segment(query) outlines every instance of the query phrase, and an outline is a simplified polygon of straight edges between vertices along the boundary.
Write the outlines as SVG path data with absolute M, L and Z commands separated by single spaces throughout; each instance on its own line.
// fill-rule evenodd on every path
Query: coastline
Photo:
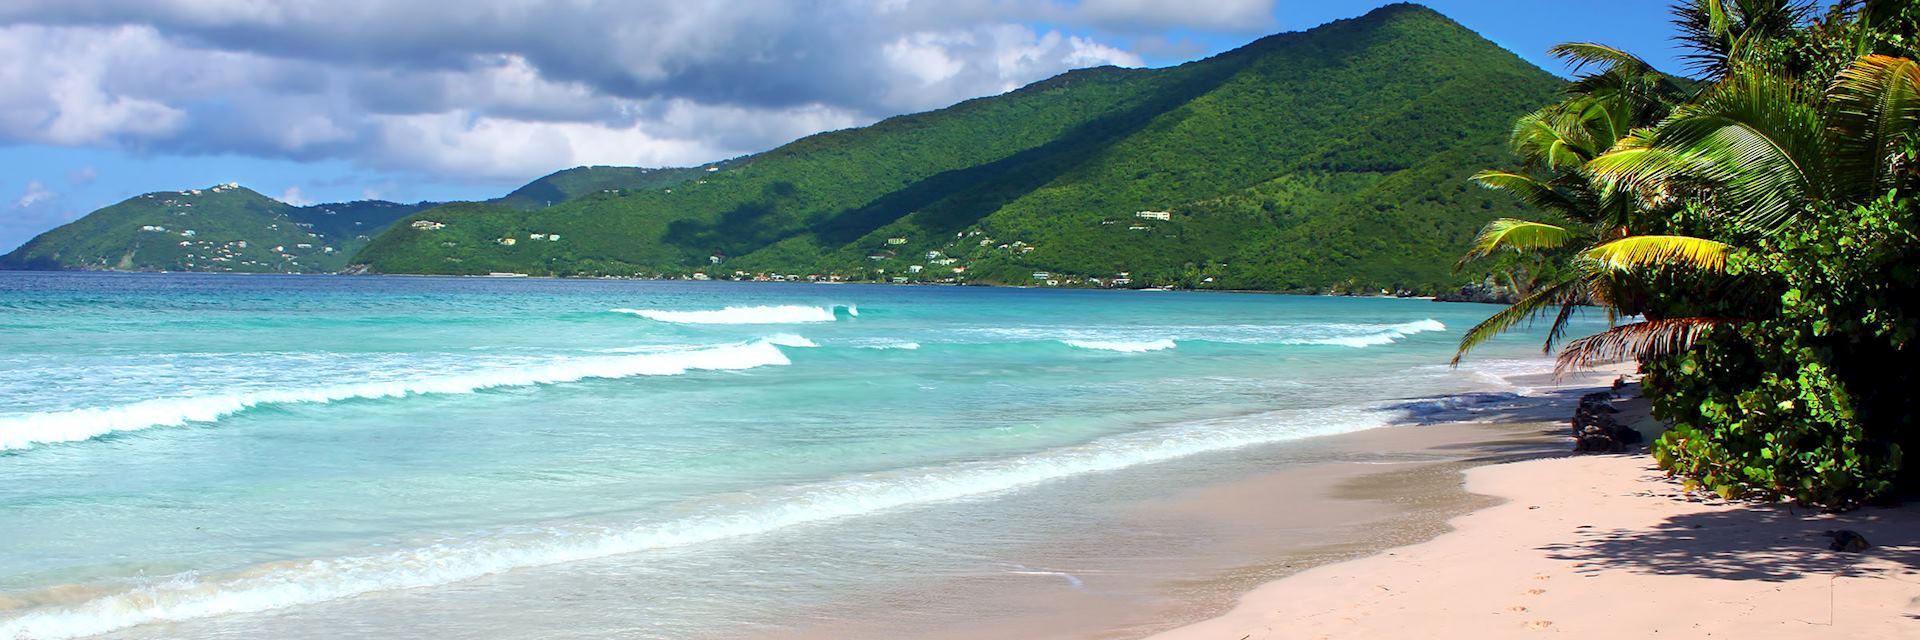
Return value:
M 1726 501 L 1684 493 L 1643 452 L 1576 456 L 1562 444 L 1549 447 L 1514 440 L 1505 459 L 1483 458 L 1462 463 L 1463 488 L 1480 506 L 1446 521 L 1422 542 L 1376 548 L 1355 558 L 1317 565 L 1265 583 L 1241 596 L 1231 609 L 1203 621 L 1148 635 L 1153 640 L 1235 640 L 1396 637 L 1414 628 L 1431 637 L 1532 637 L 1540 633 L 1570 634 L 1575 637 L 1911 638 L 1920 632 L 1920 513 L 1913 508 L 1868 508 L 1842 514 L 1825 514 L 1789 506 Z M 1822 533 L 1835 528 L 1861 532 L 1874 546 L 1858 554 L 1832 551 Z M 1626 409 L 1644 421 L 1643 400 Z
M 606 281 L 738 283 L 780 285 L 876 285 L 910 287 L 977 287 L 998 289 L 1201 293 L 1414 300 L 1443 303 L 1502 304 L 1482 301 L 1447 299 L 1432 295 L 1407 295 L 1311 293 L 1302 291 L 1243 289 L 1146 287 L 1054 287 L 983 282 L 914 282 L 900 283 L 878 280 L 805 281 L 801 280 L 761 281 L 734 279 L 708 279 L 588 275 L 565 276 L 522 274 L 456 274 L 388 273 L 349 270 L 309 273 L 118 270 L 114 269 L 16 269 L 0 267 L 0 272 L 118 274 L 245 276 L 318 276 L 322 277 L 431 278 L 501 280 Z
M 1564 413 L 1580 395 L 1605 387 L 1618 372 L 1606 371 L 1575 376 L 1556 387 L 1548 374 L 1509 377 L 1514 386 L 1539 388 L 1529 395 L 1474 394 L 1405 400 L 1424 407 L 1413 420 L 1381 428 L 1294 441 L 1216 458 L 1165 464 L 1262 470 L 1222 475 L 1133 500 L 1110 518 L 1109 528 L 1011 550 L 981 563 L 1017 567 L 956 576 L 934 576 L 881 597 L 848 599 L 750 631 L 754 637 L 791 638 L 902 637 L 949 639 L 992 637 L 1099 639 L 1142 638 L 1228 614 L 1240 597 L 1276 580 L 1429 540 L 1448 532 L 1448 521 L 1499 502 L 1465 490 L 1461 472 L 1485 465 L 1557 455 L 1566 451 Z M 1128 491 L 1116 486 L 1092 486 L 1090 492 Z

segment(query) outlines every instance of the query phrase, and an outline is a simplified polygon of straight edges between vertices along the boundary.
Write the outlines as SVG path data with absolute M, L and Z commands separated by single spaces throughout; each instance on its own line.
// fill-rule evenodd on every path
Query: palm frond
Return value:
M 1560 376 L 1571 370 L 1588 369 L 1598 365 L 1634 360 L 1645 361 L 1685 351 L 1714 328 L 1732 324 L 1734 320 L 1723 318 L 1686 317 L 1646 321 L 1617 326 L 1599 334 L 1578 339 L 1568 343 L 1557 359 L 1555 374 Z
M 1920 132 L 1920 64 L 1911 59 L 1880 55 L 1868 55 L 1858 59 L 1841 72 L 1828 91 L 1828 122 L 1833 135 L 1833 167 L 1837 176 L 1842 176 L 1850 196 L 1863 198 L 1893 188 L 1895 159 L 1904 143 Z
M 1547 50 L 1549 54 L 1572 65 L 1575 73 L 1589 65 L 1601 66 L 1604 72 L 1616 69 L 1624 69 L 1638 72 L 1654 70 L 1652 66 L 1644 60 L 1621 49 L 1604 44 L 1588 42 L 1576 42 L 1556 45 Z
M 1733 247 L 1725 243 L 1697 237 L 1665 235 L 1634 235 L 1604 243 L 1587 250 L 1584 255 L 1606 268 L 1621 271 L 1630 271 L 1638 267 L 1685 266 L 1704 271 L 1721 272 L 1725 270 L 1727 258 Z
M 1537 209 L 1556 214 L 1576 218 L 1580 216 L 1582 207 L 1572 198 L 1547 183 L 1528 175 L 1505 171 L 1483 171 L 1471 177 L 1474 181 L 1488 188 L 1503 191 L 1513 195 L 1527 205 Z
M 1690 51 L 1681 55 L 1697 73 L 1710 77 L 1723 76 L 1764 48 L 1754 44 L 1780 41 L 1813 16 L 1817 3 L 1810 0 L 1690 0 L 1679 3 L 1673 10 L 1675 28 L 1680 32 L 1675 38 Z
M 1809 92 L 1799 82 L 1777 75 L 1744 70 L 1735 72 L 1699 100 L 1676 109 L 1675 114 L 1648 134 L 1637 133 L 1587 165 L 1588 172 L 1602 180 L 1619 180 L 1646 194 L 1689 181 L 1707 184 L 1715 193 L 1714 206 L 1747 231 L 1772 231 L 1799 215 L 1808 203 L 1827 200 L 1830 189 L 1822 121 Z
M 1521 117 L 1517 120 L 1509 141 L 1510 148 L 1527 167 L 1542 167 L 1552 170 L 1576 170 L 1597 154 L 1597 150 L 1591 143 L 1579 121 L 1568 117 L 1562 105 L 1551 105 Z
M 1559 248 L 1567 245 L 1579 235 L 1568 228 L 1550 224 L 1510 218 L 1501 218 L 1491 222 L 1483 228 L 1472 244 L 1469 251 L 1460 261 L 1461 265 L 1486 257 L 1502 249 L 1508 249 L 1525 252 Z
M 1579 290 L 1578 280 L 1571 278 L 1562 278 L 1524 297 L 1471 328 L 1463 336 L 1451 364 L 1457 367 L 1470 350 L 1523 322 L 1527 321 L 1553 307 L 1578 301 L 1571 296 Z

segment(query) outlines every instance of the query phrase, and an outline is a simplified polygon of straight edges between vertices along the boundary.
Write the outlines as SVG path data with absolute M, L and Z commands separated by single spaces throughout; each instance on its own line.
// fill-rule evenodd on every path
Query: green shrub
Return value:
M 1755 289 L 1778 294 L 1777 315 L 1723 328 L 1689 352 L 1647 365 L 1648 388 L 1657 416 L 1673 422 L 1674 428 L 1655 443 L 1655 455 L 1663 467 L 1724 495 L 1758 495 L 1842 508 L 1891 493 L 1920 489 L 1920 475 L 1902 465 L 1902 452 L 1920 445 L 1914 423 L 1920 368 L 1911 345 L 1920 325 L 1920 221 L 1915 201 L 1888 196 L 1864 207 L 1820 216 L 1760 242 L 1757 250 L 1736 259 L 1729 270 L 1754 282 Z

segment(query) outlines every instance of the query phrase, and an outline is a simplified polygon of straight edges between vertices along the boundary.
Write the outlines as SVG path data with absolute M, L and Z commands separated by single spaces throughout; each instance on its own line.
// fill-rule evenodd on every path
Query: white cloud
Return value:
M 1167 1 L 1163 0 L 827 0 L 756 4 L 751 11 L 726 2 L 473 0 L 450 12 L 441 2 L 373 0 L 102 0 L 91 2 L 13 0 L 0 5 L 0 140 L 186 153 L 229 153 L 303 160 L 342 159 L 370 168 L 429 172 L 447 177 L 513 181 L 580 164 L 693 164 L 766 149 L 800 136 L 1009 90 L 1074 68 L 1107 64 L 1141 66 L 1141 57 L 1098 34 L 1171 28 L 1233 30 L 1266 27 L 1274 0 Z
M 52 200 L 59 195 L 45 187 L 41 182 L 34 180 L 28 182 L 24 192 L 15 202 L 15 207 L 21 209 L 29 209 Z
M 299 186 L 290 186 L 277 197 L 276 199 L 284 203 L 296 206 L 306 206 L 314 203 L 302 192 Z
M 63 205 L 63 198 L 40 181 L 31 180 L 26 183 L 24 192 L 12 201 L 10 206 L 0 206 L 0 252 L 9 251 L 46 229 L 71 221 L 78 216 L 77 212 Z

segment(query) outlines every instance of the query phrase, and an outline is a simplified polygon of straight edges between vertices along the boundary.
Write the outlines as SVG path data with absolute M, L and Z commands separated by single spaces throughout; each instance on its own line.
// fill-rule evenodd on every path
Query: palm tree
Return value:
M 1644 200 L 1684 195 L 1706 206 L 1708 215 L 1725 221 L 1734 239 L 1758 239 L 1817 214 L 1849 210 L 1894 190 L 1919 184 L 1914 157 L 1916 140 L 1920 140 L 1920 64 L 1908 58 L 1869 54 L 1854 61 L 1823 91 L 1794 78 L 1749 67 L 1736 67 L 1711 91 L 1681 107 L 1656 127 L 1636 132 L 1585 165 L 1592 178 L 1632 190 Z M 1635 358 L 1643 361 L 1686 350 L 1713 328 L 1740 321 L 1732 318 L 1689 317 L 1645 320 L 1570 342 L 1559 358 L 1561 370 Z M 1724 267 L 1726 247 L 1653 242 L 1619 262 L 1628 268 L 1682 261 L 1712 272 Z
M 1636 284 L 1621 267 L 1622 260 L 1645 255 L 1596 250 L 1624 237 L 1644 203 L 1635 194 L 1609 182 L 1591 180 L 1584 167 L 1638 127 L 1653 124 L 1688 96 L 1685 86 L 1640 59 L 1614 48 L 1592 43 L 1575 43 L 1556 46 L 1552 53 L 1581 67 L 1598 64 L 1602 71 L 1578 78 L 1569 88 L 1569 98 L 1519 119 L 1509 143 L 1523 164 L 1523 171 L 1483 171 L 1472 178 L 1488 188 L 1505 191 L 1559 220 L 1550 222 L 1506 218 L 1493 221 L 1483 229 L 1458 267 L 1502 253 L 1513 252 L 1545 256 L 1559 264 L 1554 277 L 1522 293 L 1517 302 L 1467 331 L 1453 360 L 1456 365 L 1468 351 L 1496 335 L 1557 308 L 1544 349 L 1551 353 L 1576 309 L 1591 302 L 1633 313 Z
M 1682 56 L 1696 72 L 1707 78 L 1721 78 L 1739 64 L 1756 60 L 1767 53 L 1763 48 L 1767 44 L 1787 41 L 1791 35 L 1814 15 L 1816 4 L 1809 0 L 1691 0 L 1673 7 L 1674 23 L 1680 32 L 1678 39 L 1691 51 Z

